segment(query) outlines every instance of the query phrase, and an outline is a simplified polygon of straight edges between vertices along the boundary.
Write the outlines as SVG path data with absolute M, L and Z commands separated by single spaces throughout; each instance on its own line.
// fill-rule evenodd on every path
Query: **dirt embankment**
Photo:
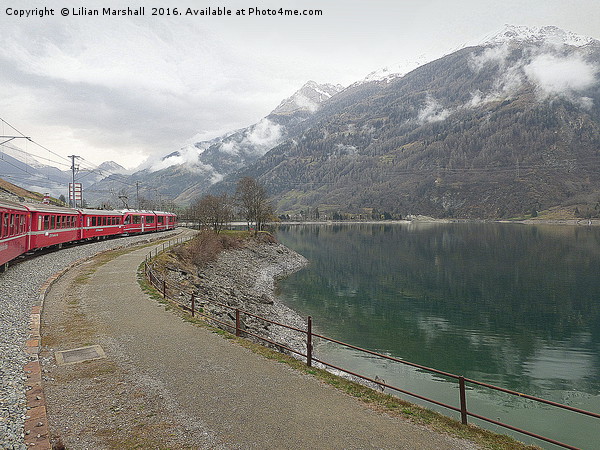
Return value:
M 252 237 L 227 243 L 228 248 L 219 251 L 207 261 L 197 255 L 208 250 L 201 245 L 189 244 L 166 254 L 157 261 L 158 270 L 165 276 L 169 285 L 177 286 L 176 296 L 178 301 L 191 307 L 191 293 L 194 292 L 196 308 L 202 308 L 203 312 L 220 320 L 230 323 L 235 323 L 235 311 L 215 304 L 219 303 L 301 329 L 306 329 L 306 319 L 280 302 L 275 295 L 275 285 L 276 281 L 299 270 L 308 264 L 307 258 L 265 236 L 261 238 Z M 302 352 L 305 350 L 305 339 L 297 333 L 279 326 L 242 314 L 241 319 L 241 328 Z M 201 260 L 199 264 L 193 262 Z

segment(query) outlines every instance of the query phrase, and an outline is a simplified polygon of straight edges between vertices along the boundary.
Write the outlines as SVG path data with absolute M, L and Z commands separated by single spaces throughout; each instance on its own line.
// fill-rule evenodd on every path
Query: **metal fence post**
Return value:
M 236 331 L 236 336 L 239 337 L 240 335 L 240 312 L 239 308 L 236 308 L 235 312 L 236 326 L 235 325 Z
M 195 300 L 194 293 L 192 293 L 191 296 L 191 314 L 193 318 L 195 315 Z
M 167 281 L 163 280 L 163 298 L 167 299 L 167 291 L 166 282 Z
M 459 376 L 460 403 L 461 419 L 462 424 L 466 425 L 468 422 L 467 415 L 466 394 L 465 383 L 465 379 L 463 376 Z
M 308 315 L 307 330 L 307 366 L 311 367 L 312 365 L 312 317 Z

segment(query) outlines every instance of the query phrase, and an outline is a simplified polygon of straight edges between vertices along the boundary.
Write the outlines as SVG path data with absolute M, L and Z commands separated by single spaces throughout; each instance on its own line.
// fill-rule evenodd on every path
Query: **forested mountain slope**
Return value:
M 493 218 L 511 217 L 557 205 L 594 205 L 600 197 L 600 42 L 590 39 L 567 39 L 563 30 L 547 27 L 536 33 L 508 33 L 480 46 L 465 48 L 390 81 L 358 83 L 333 97 L 302 125 L 308 128 L 299 136 L 276 147 L 253 164 L 220 183 L 217 189 L 231 189 L 240 176 L 254 176 L 264 183 L 276 199 L 279 212 L 297 212 L 308 207 L 317 207 L 322 211 L 358 212 L 373 209 L 400 214 L 417 213 L 445 217 Z

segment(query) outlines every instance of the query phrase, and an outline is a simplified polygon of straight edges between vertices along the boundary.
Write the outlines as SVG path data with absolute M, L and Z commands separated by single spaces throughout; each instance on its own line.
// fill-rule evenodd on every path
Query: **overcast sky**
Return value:
M 198 140 L 210 138 L 257 122 L 307 81 L 348 85 L 383 67 L 396 67 L 410 61 L 438 58 L 466 45 L 476 44 L 508 24 L 532 26 L 554 25 L 576 33 L 600 39 L 600 0 L 409 1 L 395 0 L 222 0 L 105 1 L 25 1 L 3 3 L 0 15 L 0 117 L 37 142 L 62 155 L 79 155 L 96 164 L 111 159 L 130 169 L 137 166 L 147 158 L 157 158 Z M 322 17 L 247 16 L 249 8 L 321 9 Z M 102 16 L 102 7 L 135 9 L 146 2 L 144 17 Z M 210 6 L 230 8 L 233 16 L 185 16 L 186 8 L 199 9 Z M 54 10 L 54 16 L 17 17 L 9 9 L 35 9 L 44 4 Z M 152 7 L 177 8 L 179 16 L 152 16 Z M 100 9 L 100 16 L 72 14 L 85 6 Z M 21 142 L 20 147 L 45 157 L 51 156 L 34 145 Z M 14 133 L 7 126 L 0 125 L 1 135 Z M 246 9 L 246 16 L 235 16 L 238 9 Z M 68 8 L 70 15 L 61 16 L 61 8 Z

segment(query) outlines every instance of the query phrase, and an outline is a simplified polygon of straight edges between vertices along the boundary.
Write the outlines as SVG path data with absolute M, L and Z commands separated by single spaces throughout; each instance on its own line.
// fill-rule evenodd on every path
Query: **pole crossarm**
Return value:
M 0 135 L 0 139 L 6 139 L 5 141 L 1 142 L 0 141 L 0 145 L 3 145 L 15 139 L 26 139 L 30 141 L 31 141 L 31 138 L 26 136 L 10 136 Z

